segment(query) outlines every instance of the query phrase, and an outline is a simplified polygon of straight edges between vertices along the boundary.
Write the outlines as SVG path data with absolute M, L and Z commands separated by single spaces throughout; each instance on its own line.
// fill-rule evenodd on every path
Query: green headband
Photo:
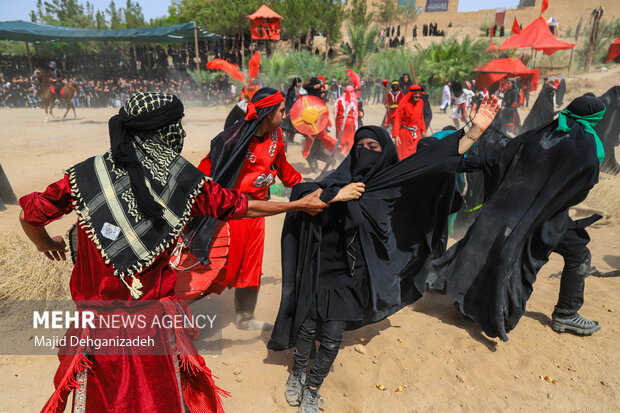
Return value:
M 565 132 L 569 132 L 571 129 L 567 124 L 566 118 L 569 116 L 574 119 L 583 126 L 585 131 L 593 135 L 595 139 L 597 154 L 597 156 L 599 163 L 603 161 L 605 154 L 604 148 L 602 143 L 594 128 L 603 117 L 606 110 L 605 108 L 599 112 L 586 116 L 578 116 L 567 109 L 560 112 L 558 118 L 558 126 L 556 130 Z

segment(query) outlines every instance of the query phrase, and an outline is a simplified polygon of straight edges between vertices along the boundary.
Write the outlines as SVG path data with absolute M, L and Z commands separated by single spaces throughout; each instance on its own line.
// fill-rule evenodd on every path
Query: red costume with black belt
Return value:
M 336 136 L 341 135 L 339 146 L 339 150 L 346 156 L 350 151 L 353 145 L 355 131 L 357 130 L 359 115 L 359 102 L 351 86 L 347 86 L 345 90 L 347 91 L 337 99 L 334 108 L 336 128 Z
M 63 412 L 70 392 L 79 389 L 86 393 L 87 405 L 84 410 L 74 404 L 75 411 L 110 413 L 143 412 L 185 412 L 184 403 L 189 407 L 191 412 L 223 412 L 220 396 L 228 394 L 215 385 L 210 371 L 190 341 L 177 341 L 176 345 L 181 352 L 180 360 L 171 355 L 109 355 L 59 354 L 60 365 L 54 378 L 55 391 L 45 406 L 43 412 Z M 135 300 L 119 277 L 114 275 L 114 267 L 107 263 L 80 222 L 77 229 L 78 241 L 77 258 L 71 274 L 70 287 L 72 299 L 76 301 L 97 300 L 121 300 L 136 308 L 144 304 L 159 301 L 165 307 L 175 299 L 176 272 L 168 265 L 173 246 L 159 254 L 151 264 L 137 275 L 141 282 L 143 295 Z M 73 211 L 74 206 L 69 175 L 52 184 L 43 193 L 35 192 L 20 198 L 19 203 L 24 212 L 25 221 L 34 226 L 43 226 Z M 222 220 L 239 219 L 246 215 L 247 197 L 234 190 L 227 190 L 208 180 L 196 198 L 190 216 L 212 216 Z M 163 340 L 156 345 L 169 347 L 168 354 L 173 354 L 171 340 L 148 333 Z M 86 374 L 87 386 L 80 379 L 82 374 Z M 96 338 L 96 328 L 88 333 Z
M 400 143 L 397 147 L 398 156 L 401 160 L 416 152 L 418 142 L 426 131 L 426 128 L 423 114 L 424 108 L 424 102 L 421 98 L 417 102 L 413 102 L 412 97 L 414 91 L 422 91 L 421 87 L 417 85 L 413 85 L 410 89 L 411 90 L 402 100 L 398 106 L 394 117 L 393 136 L 400 138 Z
M 386 112 L 382 126 L 386 127 L 388 125 L 394 126 L 393 125 L 396 110 L 403 99 L 405 95 L 398 89 L 396 93 L 391 91 L 387 93 L 386 98 Z
M 207 292 L 221 293 L 226 287 L 245 288 L 259 288 L 262 271 L 265 231 L 265 218 L 246 218 L 241 220 L 230 222 L 230 240 L 228 260 L 223 269 L 209 287 Z M 262 140 L 254 136 L 251 140 L 243 165 L 233 188 L 248 195 L 249 199 L 267 200 L 269 196 L 268 188 L 274 183 L 277 175 L 286 187 L 292 187 L 301 181 L 301 174 L 292 167 L 288 162 L 285 155 L 281 128 L 274 132 L 265 134 Z M 208 155 L 201 162 L 198 168 L 208 175 L 211 170 L 211 162 Z

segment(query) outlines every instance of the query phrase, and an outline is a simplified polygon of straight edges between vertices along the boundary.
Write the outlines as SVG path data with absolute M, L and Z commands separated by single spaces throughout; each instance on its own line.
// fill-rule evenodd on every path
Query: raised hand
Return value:
M 473 128 L 480 129 L 482 133 L 487 129 L 494 119 L 498 112 L 500 107 L 498 97 L 492 95 L 491 98 L 485 97 L 481 103 L 479 108 L 476 112 L 477 106 L 475 103 L 472 107 L 469 116 Z

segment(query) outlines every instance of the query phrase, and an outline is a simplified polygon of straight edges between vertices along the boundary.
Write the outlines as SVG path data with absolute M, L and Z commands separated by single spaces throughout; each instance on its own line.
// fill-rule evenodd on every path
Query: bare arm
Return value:
M 497 97 L 492 97 L 489 99 L 485 98 L 482 103 L 478 111 L 476 113 L 476 105 L 473 106 L 470 112 L 470 120 L 472 125 L 468 132 L 467 131 L 459 141 L 459 154 L 465 154 L 473 145 L 490 125 L 497 114 L 500 107 Z
M 26 235 L 35 245 L 38 251 L 43 252 L 48 259 L 57 261 L 66 260 L 65 250 L 66 248 L 66 244 L 62 236 L 58 236 L 50 237 L 45 227 L 37 227 L 27 222 L 23 211 L 21 211 L 19 216 L 21 225 Z
M 302 198 L 291 202 L 276 202 L 252 200 L 248 201 L 248 208 L 246 214 L 246 218 L 255 218 L 276 215 L 280 213 L 302 211 L 311 215 L 315 215 L 321 212 L 328 205 L 319 199 L 322 190 L 318 189 Z

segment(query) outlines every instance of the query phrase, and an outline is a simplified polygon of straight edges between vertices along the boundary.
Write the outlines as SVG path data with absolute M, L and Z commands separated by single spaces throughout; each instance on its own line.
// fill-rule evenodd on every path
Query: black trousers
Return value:
M 570 317 L 576 314 L 582 306 L 584 301 L 585 279 L 591 263 L 591 255 L 587 245 L 589 238 L 585 229 L 568 229 L 554 250 L 564 258 L 564 266 L 561 277 L 559 297 L 552 316 L 565 318 Z
M 328 374 L 331 367 L 337 356 L 343 337 L 346 325 L 346 321 L 317 321 L 316 310 L 311 310 L 301 326 L 296 339 L 296 347 L 294 353 L 294 371 L 305 371 L 307 368 L 317 332 L 317 326 L 321 329 L 320 340 L 321 343 L 318 351 L 315 356 L 313 365 L 307 377 L 307 385 L 314 387 L 319 387 Z

